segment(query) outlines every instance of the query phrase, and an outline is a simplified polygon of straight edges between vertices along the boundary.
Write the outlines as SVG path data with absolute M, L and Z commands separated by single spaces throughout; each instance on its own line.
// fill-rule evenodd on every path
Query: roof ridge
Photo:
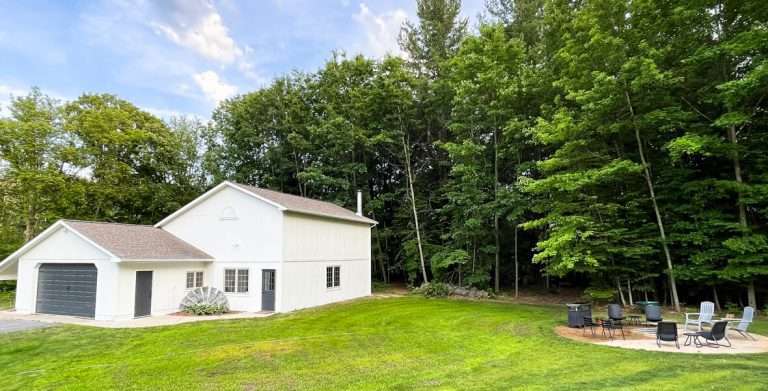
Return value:
M 95 224 L 116 225 L 135 226 L 144 227 L 148 227 L 155 228 L 152 224 L 142 224 L 122 223 L 118 222 L 96 221 L 87 220 L 71 219 L 60 219 L 61 221 L 65 222 L 69 222 L 90 223 Z
M 333 205 L 342 208 L 351 212 L 352 211 L 344 207 L 333 202 L 303 196 L 271 189 L 267 188 L 250 185 L 238 183 L 236 182 L 232 182 L 233 184 L 250 188 L 276 193 L 283 195 L 307 200 L 315 202 L 321 202 Z

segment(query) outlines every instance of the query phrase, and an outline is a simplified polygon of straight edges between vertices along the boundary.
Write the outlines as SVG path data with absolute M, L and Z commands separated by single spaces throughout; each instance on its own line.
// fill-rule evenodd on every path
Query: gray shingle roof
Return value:
M 161 260 L 182 259 L 211 260 L 211 256 L 164 230 L 153 226 L 69 220 L 63 220 L 65 224 L 121 259 Z
M 230 182 L 234 185 L 244 190 L 266 199 L 285 208 L 289 211 L 308 214 L 317 215 L 370 224 L 376 224 L 376 221 L 363 216 L 359 216 L 354 212 L 333 203 L 302 197 L 247 185 Z

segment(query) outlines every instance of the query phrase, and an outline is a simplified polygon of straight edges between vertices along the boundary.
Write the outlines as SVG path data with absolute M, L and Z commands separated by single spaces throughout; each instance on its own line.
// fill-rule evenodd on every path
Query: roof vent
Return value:
M 237 215 L 235 211 L 231 206 L 226 206 L 222 211 L 220 215 L 220 220 L 237 220 Z
M 363 216 L 362 194 L 362 191 L 358 190 L 357 193 L 357 210 L 356 215 L 361 216 Z

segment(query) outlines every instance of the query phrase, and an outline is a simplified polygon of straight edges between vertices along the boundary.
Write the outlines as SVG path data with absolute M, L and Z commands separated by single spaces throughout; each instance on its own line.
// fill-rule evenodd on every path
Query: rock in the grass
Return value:
M 490 296 L 489 292 L 472 287 L 466 287 L 451 285 L 449 285 L 449 294 L 453 296 L 457 296 L 473 298 L 489 298 Z
M 466 288 L 462 287 L 455 287 L 453 291 L 452 290 L 452 295 L 461 296 L 467 296 L 469 292 Z

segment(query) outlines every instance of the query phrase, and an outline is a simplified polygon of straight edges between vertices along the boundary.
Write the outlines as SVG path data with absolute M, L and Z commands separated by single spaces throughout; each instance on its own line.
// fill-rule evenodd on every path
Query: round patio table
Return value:
M 628 318 L 630 324 L 633 325 L 639 326 L 641 323 L 641 316 L 639 315 L 629 315 Z
M 690 346 L 692 342 L 694 345 L 698 347 L 702 345 L 699 340 L 700 335 L 702 334 L 699 332 L 686 332 L 682 334 L 686 337 L 684 344 L 684 346 Z

